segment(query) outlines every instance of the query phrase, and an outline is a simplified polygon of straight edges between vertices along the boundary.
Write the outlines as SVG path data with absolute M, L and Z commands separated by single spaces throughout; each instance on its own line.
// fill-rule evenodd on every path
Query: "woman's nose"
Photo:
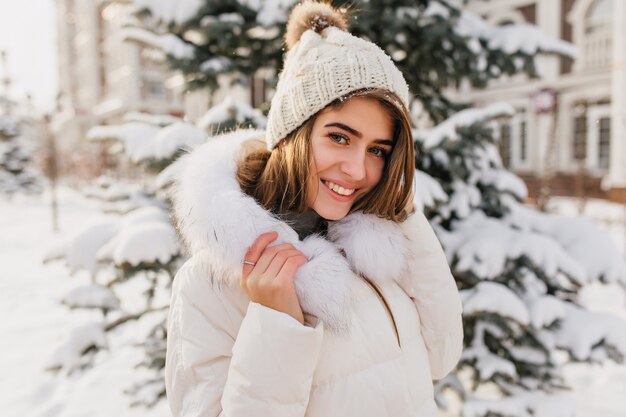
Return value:
M 348 155 L 344 160 L 341 165 L 341 170 L 352 179 L 356 181 L 359 181 L 365 178 L 366 174 L 365 157 L 364 153 L 358 152 L 353 152 Z

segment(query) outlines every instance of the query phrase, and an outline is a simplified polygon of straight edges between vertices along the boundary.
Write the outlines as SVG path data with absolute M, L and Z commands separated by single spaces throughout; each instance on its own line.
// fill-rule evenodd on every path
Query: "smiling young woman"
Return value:
M 424 214 L 412 210 L 414 151 L 408 114 L 409 91 L 400 71 L 380 48 L 347 32 L 346 16 L 326 3 L 306 1 L 294 7 L 287 26 L 286 42 L 289 49 L 271 105 L 266 132 L 244 131 L 211 140 L 180 160 L 174 206 L 179 228 L 193 254 L 174 279 L 168 327 L 166 382 L 168 400 L 174 416 L 397 417 L 436 417 L 432 380 L 443 378 L 456 365 L 462 349 L 461 301 L 442 249 Z
M 408 113 L 395 93 L 379 89 L 362 89 L 336 99 L 293 131 L 271 152 L 267 151 L 259 140 L 256 152 L 252 152 L 239 164 L 237 178 L 243 190 L 258 200 L 265 208 L 282 213 L 290 212 L 301 214 L 311 208 L 325 220 L 339 220 L 348 214 L 359 210 L 395 221 L 401 221 L 405 219 L 411 206 L 412 188 L 404 184 L 413 184 L 414 168 L 414 150 Z M 359 188 L 346 198 L 328 188 L 328 180 L 345 189 Z M 330 197 L 345 204 L 327 203 Z

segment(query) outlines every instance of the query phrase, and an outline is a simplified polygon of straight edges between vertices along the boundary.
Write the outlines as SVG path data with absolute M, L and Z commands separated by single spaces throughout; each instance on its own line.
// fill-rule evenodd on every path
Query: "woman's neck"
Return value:
M 323 233 L 325 224 L 324 219 L 311 209 L 308 209 L 303 213 L 286 212 L 279 215 L 280 219 L 284 221 L 297 232 L 299 237 L 301 240 L 314 233 Z

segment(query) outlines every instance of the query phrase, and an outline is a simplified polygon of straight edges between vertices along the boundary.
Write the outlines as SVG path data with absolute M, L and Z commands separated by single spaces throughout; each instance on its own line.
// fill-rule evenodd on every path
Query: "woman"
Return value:
M 424 215 L 411 209 L 414 157 L 408 113 L 408 89 L 400 72 L 380 47 L 347 33 L 344 15 L 326 4 L 306 1 L 295 7 L 288 22 L 286 40 L 289 48 L 269 114 L 267 132 L 242 131 L 213 140 L 184 157 L 174 200 L 179 227 L 193 255 L 175 277 L 169 320 L 166 371 L 167 396 L 174 416 L 377 416 L 436 416 L 432 380 L 444 377 L 457 363 L 462 347 L 461 301 L 441 247 Z

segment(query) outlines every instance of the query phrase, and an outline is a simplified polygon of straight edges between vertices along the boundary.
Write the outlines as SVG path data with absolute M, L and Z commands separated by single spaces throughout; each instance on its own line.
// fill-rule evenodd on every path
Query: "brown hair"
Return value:
M 307 178 L 310 174 L 310 137 L 318 112 L 287 136 L 270 153 L 259 140 L 251 152 L 238 164 L 237 179 L 243 191 L 257 200 L 265 208 L 275 213 L 284 213 L 288 211 L 302 213 L 307 209 L 306 196 L 311 190 L 306 189 Z M 359 210 L 398 222 L 404 220 L 412 209 L 412 189 L 415 166 L 413 141 L 408 113 L 406 108 L 395 94 L 381 89 L 365 89 L 351 93 L 332 102 L 326 108 L 340 108 L 352 97 L 362 97 L 374 100 L 386 110 L 394 122 L 393 149 L 387 158 L 381 179 L 375 187 L 357 201 L 351 208 L 350 213 Z

